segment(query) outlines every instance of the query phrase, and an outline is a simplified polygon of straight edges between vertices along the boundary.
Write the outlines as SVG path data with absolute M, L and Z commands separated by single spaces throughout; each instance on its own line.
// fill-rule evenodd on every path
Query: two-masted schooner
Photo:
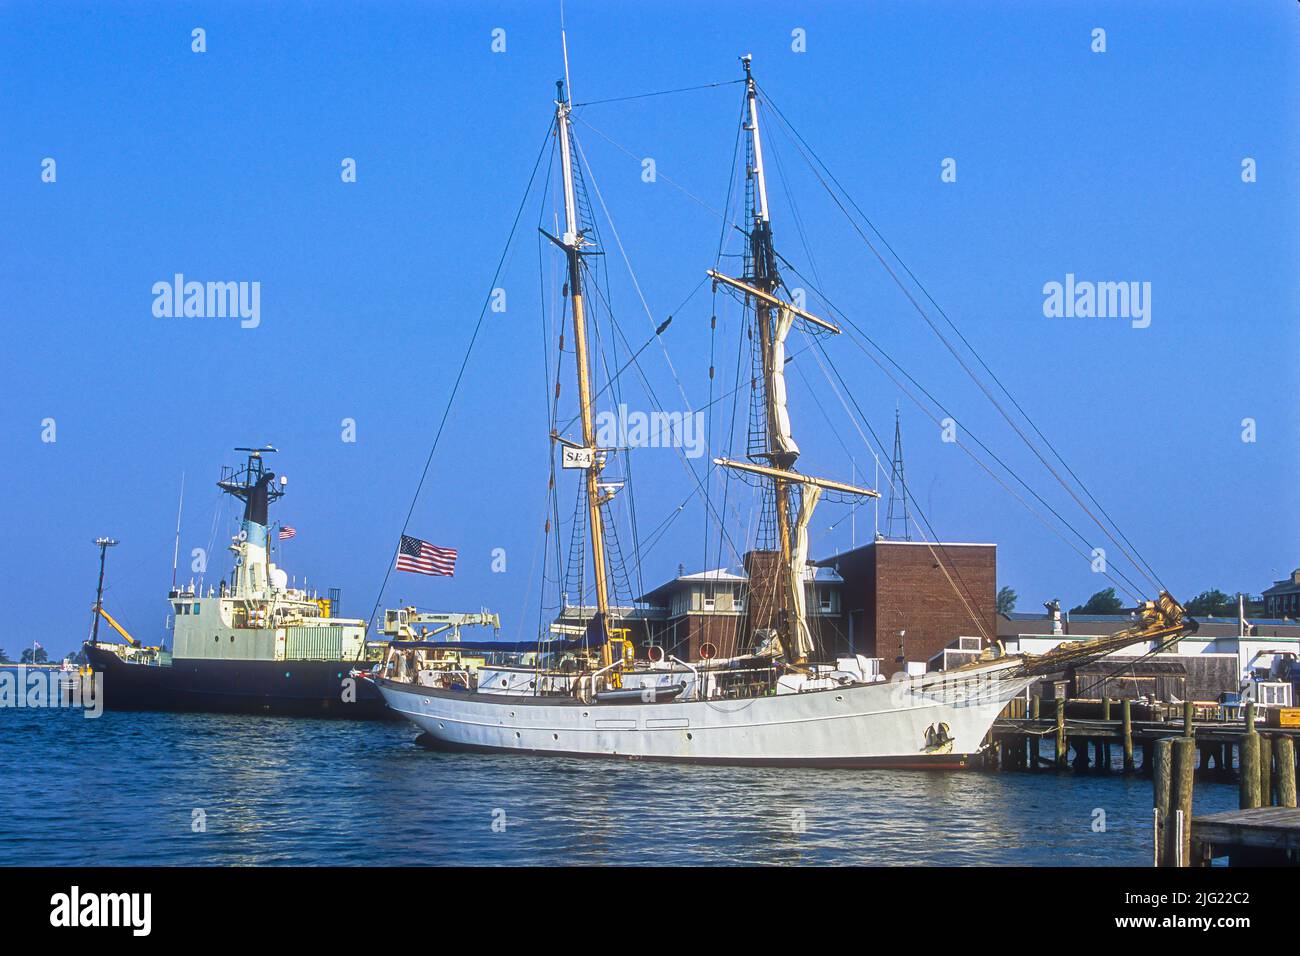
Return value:
M 585 487 L 585 524 L 594 578 L 595 609 L 583 632 L 537 642 L 485 645 L 494 650 L 527 655 L 516 662 L 465 669 L 460 655 L 468 645 L 436 640 L 393 640 L 385 665 L 371 676 L 389 706 L 425 731 L 424 741 L 442 748 L 717 763 L 917 768 L 966 766 L 1006 704 L 1038 676 L 1060 668 L 1055 656 L 1007 655 L 994 646 L 963 667 L 888 680 L 862 655 L 821 660 L 810 630 L 806 595 L 809 522 L 823 493 L 850 499 L 877 496 L 876 491 L 796 471 L 800 450 L 793 434 L 784 375 L 787 335 L 798 322 L 823 335 L 840 329 L 784 297 L 773 243 L 763 153 L 759 97 L 749 57 L 744 57 L 744 135 L 747 140 L 746 274 L 736 277 L 709 269 L 715 287 L 742 297 L 755 318 L 761 370 L 761 448 L 751 449 L 746 461 L 715 457 L 714 464 L 764 487 L 775 513 L 773 549 L 775 611 L 766 626 L 752 628 L 730 657 L 682 661 L 658 646 L 641 657 L 612 607 L 607 571 L 605 506 L 611 495 L 602 479 L 607 450 L 598 447 L 588 318 L 584 304 L 588 231 L 575 190 L 575 147 L 571 127 L 571 103 L 561 82 L 554 123 L 563 184 L 563 234 L 548 237 L 565 256 L 582 441 L 563 443 L 566 464 L 580 470 Z M 1191 627 L 1176 602 L 1166 594 L 1144 606 L 1133 628 L 1061 653 L 1097 657 L 1134 642 L 1171 640 Z

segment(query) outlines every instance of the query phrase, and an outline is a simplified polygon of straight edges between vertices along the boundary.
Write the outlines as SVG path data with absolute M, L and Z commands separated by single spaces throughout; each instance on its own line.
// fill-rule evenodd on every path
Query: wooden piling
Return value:
M 1156 866 L 1169 865 L 1166 850 L 1166 835 L 1171 799 L 1172 738 L 1163 738 L 1155 742 L 1154 748 L 1153 771 L 1153 805 L 1156 811 L 1155 830 L 1154 835 Z
M 1056 702 L 1055 724 L 1055 763 L 1058 768 L 1065 768 L 1068 763 L 1068 756 L 1065 732 L 1065 698 L 1057 698 Z
M 1294 742 L 1289 736 L 1278 737 L 1274 744 L 1274 754 L 1276 762 L 1276 780 L 1277 804 L 1282 807 L 1295 808 L 1297 804 L 1296 773 Z
M 1125 773 L 1132 773 L 1134 769 L 1134 757 L 1132 727 L 1131 700 L 1125 698 L 1122 703 L 1121 719 L 1122 725 L 1123 753 L 1124 751 L 1123 768 Z
M 1272 738 L 1260 734 L 1259 739 L 1260 798 L 1260 806 L 1272 806 Z
M 1170 785 L 1170 865 L 1180 865 L 1185 867 L 1191 865 L 1191 826 L 1196 748 L 1195 738 L 1189 736 L 1174 739 L 1172 744 L 1173 764 Z
M 1261 805 L 1259 789 L 1261 780 L 1259 766 L 1260 762 L 1259 735 L 1253 731 L 1242 735 L 1239 742 L 1239 805 L 1240 809 L 1255 809 Z M 1249 719 L 1246 726 L 1250 726 Z
M 1183 711 L 1183 725 L 1185 737 L 1194 737 L 1194 728 L 1193 723 L 1194 709 L 1193 702 L 1189 700 L 1184 702 Z

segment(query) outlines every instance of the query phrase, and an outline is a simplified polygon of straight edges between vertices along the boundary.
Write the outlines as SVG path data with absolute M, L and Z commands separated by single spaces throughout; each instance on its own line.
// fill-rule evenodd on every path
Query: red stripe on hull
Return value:
M 505 754 L 592 759 L 605 759 L 726 766 L 747 766 L 816 767 L 832 769 L 901 769 L 924 770 L 960 770 L 969 768 L 971 755 L 963 754 L 924 754 L 882 757 L 838 758 L 734 758 L 647 756 L 494 747 L 455 743 L 437 739 L 423 732 L 415 741 L 428 749 L 448 752 Z

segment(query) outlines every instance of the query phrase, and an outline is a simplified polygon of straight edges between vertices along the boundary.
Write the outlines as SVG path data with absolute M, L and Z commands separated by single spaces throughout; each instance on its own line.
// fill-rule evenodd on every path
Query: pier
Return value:
M 1297 745 L 1300 727 L 1281 726 L 1295 721 L 1278 719 L 1279 726 L 1256 727 L 1254 703 L 1248 703 L 1237 720 L 1233 708 L 1183 703 L 1180 714 L 1169 705 L 1143 705 L 1136 720 L 1132 701 L 1043 701 L 1036 697 L 1015 702 L 991 729 L 984 767 L 993 771 L 1143 773 L 1153 780 L 1153 863 L 1157 866 L 1208 866 L 1214 858 L 1227 856 L 1230 865 L 1295 865 L 1300 863 L 1300 811 L 1297 807 Z M 1194 784 L 1197 777 L 1236 781 L 1239 786 L 1239 810 L 1193 817 Z
M 1241 747 L 1249 725 L 1258 736 L 1261 728 L 1254 728 L 1253 707 L 1236 708 L 1199 704 L 1137 704 L 1128 700 L 1033 699 L 1014 701 L 990 731 L 990 746 L 985 753 L 985 769 L 997 771 L 1044 771 L 1063 770 L 1152 774 L 1157 742 L 1186 736 L 1194 740 L 1194 773 L 1235 780 L 1242 762 Z M 1262 727 L 1262 738 L 1268 748 L 1273 740 L 1288 740 L 1293 759 L 1300 727 Z

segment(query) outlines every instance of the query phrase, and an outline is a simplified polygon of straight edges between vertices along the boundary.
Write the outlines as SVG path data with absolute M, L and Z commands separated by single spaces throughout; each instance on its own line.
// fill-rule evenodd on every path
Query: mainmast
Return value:
M 716 459 L 717 464 L 767 478 L 772 484 L 783 583 L 777 592 L 778 635 L 785 658 L 792 663 L 804 663 L 812 651 L 811 633 L 806 618 L 804 583 L 808 546 L 807 530 L 816 504 L 824 490 L 847 495 L 877 495 L 874 491 L 796 473 L 793 468 L 801 452 L 791 433 L 784 375 L 786 337 L 796 319 L 833 333 L 841 331 L 834 325 L 776 296 L 780 284 L 770 224 L 756 84 L 751 72 L 751 56 L 742 56 L 746 87 L 746 124 L 752 161 L 746 172 L 753 185 L 753 204 L 750 211 L 749 250 L 751 274 L 740 280 L 710 270 L 713 279 L 745 294 L 752 302 L 759 331 L 766 426 L 766 448 L 760 456 L 765 464 Z M 798 516 L 791 515 L 791 485 L 799 484 L 802 491 Z
M 570 136 L 570 103 L 566 95 L 564 81 L 557 83 L 558 96 L 556 113 L 562 168 L 565 212 L 565 232 L 558 244 L 566 251 L 569 295 L 573 320 L 575 353 L 583 447 L 574 459 L 585 473 L 585 490 L 594 570 L 597 610 L 595 619 L 602 648 L 602 664 L 608 666 L 613 660 L 609 637 L 609 602 L 601 492 L 599 478 L 605 462 L 596 444 L 592 388 L 582 281 L 582 246 L 586 241 L 580 222 L 575 193 Z
M 754 288 L 770 297 L 778 285 L 768 206 L 756 87 L 751 71 L 751 58 L 747 55 L 741 58 L 746 77 L 747 125 L 753 162 L 747 173 L 754 181 L 754 202 L 751 210 L 750 253 L 753 274 L 747 278 Z M 790 470 L 798 456 L 798 447 L 788 438 L 788 426 L 782 434 L 783 417 L 788 424 L 788 414 L 785 409 L 783 381 L 776 382 L 777 374 L 783 378 L 783 370 L 774 367 L 773 305 L 769 298 L 754 297 L 756 319 L 760 335 L 767 433 L 767 464 L 781 470 Z M 792 556 L 792 540 L 790 522 L 790 488 L 788 482 L 779 477 L 772 477 L 777 529 L 777 540 L 782 566 L 789 567 Z M 780 619 L 787 619 L 791 610 L 786 588 L 782 588 L 778 601 Z

